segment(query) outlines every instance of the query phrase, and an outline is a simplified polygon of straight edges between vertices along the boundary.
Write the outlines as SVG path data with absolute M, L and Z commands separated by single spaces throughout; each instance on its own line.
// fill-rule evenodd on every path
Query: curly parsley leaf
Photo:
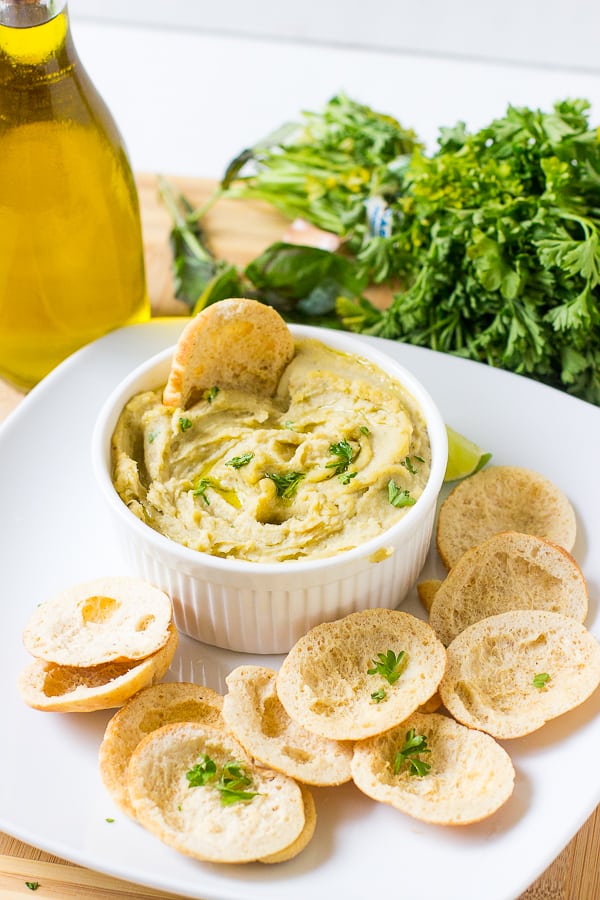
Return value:
M 249 464 L 254 457 L 254 452 L 248 452 L 238 456 L 233 457 L 225 462 L 225 465 L 231 466 L 235 469 L 241 468 Z
M 236 761 L 232 761 L 225 764 L 223 767 L 220 779 L 215 785 L 221 796 L 221 801 L 222 805 L 230 805 L 237 802 L 248 802 L 258 793 L 247 789 L 252 786 L 252 779 L 249 777 L 240 763 Z
M 264 475 L 275 483 L 277 496 L 286 499 L 291 499 L 295 496 L 299 483 L 307 476 L 303 473 L 295 471 L 281 474 L 265 472 Z
M 405 669 L 408 662 L 408 657 L 405 651 L 401 650 L 397 655 L 389 648 L 386 653 L 379 653 L 376 658 L 371 661 L 372 667 L 367 670 L 368 674 L 378 674 L 382 676 L 392 685 L 397 681 Z
M 203 786 L 215 779 L 217 772 L 216 762 L 206 755 L 203 755 L 199 763 L 195 764 L 190 770 L 186 772 L 186 778 L 190 788 L 193 787 Z
M 417 755 L 432 752 L 427 744 L 427 738 L 423 735 L 417 735 L 415 729 L 411 729 L 406 733 L 404 744 L 396 753 L 394 760 L 394 774 L 398 774 L 404 766 L 407 766 L 409 775 L 421 777 L 425 776 L 431 770 L 431 765 L 419 759 Z
M 213 483 L 210 479 L 204 478 L 200 478 L 196 483 L 193 489 L 192 493 L 195 498 L 197 496 L 202 498 L 208 506 L 210 502 L 207 496 L 207 492 L 208 488 L 214 487 Z
M 330 453 L 338 457 L 338 459 L 332 462 L 326 464 L 326 468 L 333 468 L 335 473 L 339 475 L 345 472 L 356 457 L 356 453 L 348 440 L 344 438 L 336 443 L 332 443 L 329 448 Z
M 546 673 L 538 673 L 534 675 L 532 680 L 533 686 L 538 689 L 541 690 L 545 689 L 546 685 L 550 680 L 550 675 Z
M 416 501 L 410 494 L 408 490 L 400 488 L 392 478 L 388 483 L 388 499 L 391 505 L 398 508 L 408 507 L 414 505 Z

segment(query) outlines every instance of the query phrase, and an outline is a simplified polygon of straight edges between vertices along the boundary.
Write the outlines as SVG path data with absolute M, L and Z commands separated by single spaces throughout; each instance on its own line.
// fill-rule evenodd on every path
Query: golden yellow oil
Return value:
M 115 327 L 147 319 L 150 313 L 145 281 L 143 250 L 137 192 L 123 143 L 111 116 L 85 72 L 73 46 L 66 9 L 48 21 L 22 28 L 0 23 L 0 374 L 21 387 L 30 388 L 71 352 Z M 35 11 L 37 4 L 25 4 Z

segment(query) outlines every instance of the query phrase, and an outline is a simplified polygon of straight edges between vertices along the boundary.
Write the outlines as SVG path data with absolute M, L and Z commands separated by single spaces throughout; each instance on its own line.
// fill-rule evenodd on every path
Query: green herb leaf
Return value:
M 193 423 L 189 418 L 185 417 L 180 417 L 178 421 L 179 429 L 182 433 L 192 428 Z
M 215 779 L 217 771 L 216 763 L 207 755 L 203 755 L 200 762 L 194 765 L 186 774 L 186 778 L 190 788 L 193 787 L 203 786 Z
M 431 765 L 417 758 L 419 754 L 432 752 L 427 745 L 427 738 L 423 735 L 417 735 L 414 729 L 409 729 L 405 736 L 405 740 L 403 746 L 396 753 L 394 760 L 394 774 L 398 774 L 406 764 L 410 775 L 421 777 L 425 776 L 431 770 Z
M 344 472 L 338 475 L 340 482 L 344 485 L 349 484 L 353 478 L 357 476 L 358 472 L 353 471 L 351 472 Z
M 329 448 L 329 452 L 337 456 L 339 460 L 326 464 L 326 468 L 334 468 L 335 474 L 339 475 L 346 471 L 349 465 L 353 462 L 357 455 L 348 441 L 345 438 L 338 442 L 331 444 Z
M 198 496 L 202 498 L 208 506 L 210 502 L 207 496 L 207 491 L 209 487 L 212 488 L 214 487 L 213 483 L 210 479 L 204 478 L 198 480 L 193 489 L 193 496 Z
M 204 392 L 203 397 L 208 403 L 212 403 L 218 394 L 220 390 L 219 386 L 214 386 Z
M 232 761 L 225 764 L 218 782 L 215 786 L 221 795 L 221 801 L 222 805 L 230 805 L 237 802 L 248 802 L 258 793 L 246 789 L 252 785 L 252 780 L 247 774 L 242 766 L 242 764 L 236 761 Z
M 389 649 L 386 653 L 379 653 L 376 659 L 372 659 L 372 667 L 367 670 L 368 674 L 380 674 L 392 685 L 397 681 L 402 673 L 405 669 L 408 662 L 408 657 L 405 651 L 402 650 L 396 655 L 393 650 Z
M 265 472 L 264 475 L 275 483 L 277 496 L 286 499 L 292 499 L 295 495 L 300 481 L 307 476 L 303 473 L 293 471 L 281 474 Z
M 394 507 L 401 508 L 411 506 L 415 504 L 416 500 L 410 496 L 410 491 L 400 488 L 392 478 L 388 484 L 388 500 Z
M 35 891 L 40 887 L 40 883 L 37 881 L 26 881 L 25 884 L 27 888 L 33 891 Z
M 532 682 L 534 687 L 541 690 L 545 688 L 547 684 L 550 680 L 550 675 L 546 673 L 537 673 L 533 678 Z
M 225 465 L 238 469 L 249 464 L 254 457 L 254 452 L 248 452 L 239 456 L 232 457 L 230 460 L 226 461 Z
M 379 689 L 370 694 L 371 698 L 375 703 L 379 703 L 387 699 L 387 695 L 385 689 Z

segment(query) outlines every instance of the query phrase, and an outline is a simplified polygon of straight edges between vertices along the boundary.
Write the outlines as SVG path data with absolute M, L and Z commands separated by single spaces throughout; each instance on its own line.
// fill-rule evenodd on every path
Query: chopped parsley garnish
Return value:
M 402 748 L 397 751 L 394 761 L 394 774 L 398 774 L 406 762 L 408 769 L 409 775 L 422 777 L 430 771 L 431 765 L 417 758 L 417 754 L 430 753 L 431 751 L 427 744 L 427 738 L 423 735 L 417 735 L 414 729 L 410 729 L 405 736 L 405 742 Z
M 363 425 L 364 426 L 360 426 L 359 430 L 361 434 L 365 435 L 365 436 L 370 434 L 370 430 L 367 426 Z
M 225 465 L 238 469 L 250 463 L 254 456 L 254 452 L 248 452 L 239 456 L 232 457 L 230 460 L 226 461 Z
M 154 441 L 158 436 L 160 432 L 156 431 L 155 431 L 148 433 L 148 441 L 149 443 L 153 443 Z
M 179 429 L 182 433 L 188 430 L 192 427 L 192 422 L 189 418 L 185 417 L 179 417 Z
M 412 460 L 421 463 L 425 462 L 424 458 L 420 456 L 415 455 L 413 456 L 406 456 L 404 460 L 400 464 L 408 470 L 411 474 L 416 475 L 418 471 L 414 464 Z
M 33 891 L 35 891 L 40 887 L 40 883 L 37 881 L 31 882 L 33 881 L 26 881 L 25 884 L 27 888 Z
M 208 403 L 212 403 L 215 398 L 219 392 L 220 388 L 218 386 L 214 386 L 204 392 L 203 397 Z
M 533 678 L 532 682 L 534 687 L 541 690 L 545 688 L 547 683 L 550 679 L 550 675 L 546 673 L 537 673 Z
M 377 659 L 372 660 L 372 667 L 367 670 L 368 674 L 381 674 L 391 686 L 397 681 L 402 673 L 405 669 L 408 662 L 408 658 L 406 652 L 402 650 L 396 655 L 393 650 L 389 649 L 386 653 L 379 653 Z
M 210 505 L 210 502 L 206 494 L 206 492 L 209 487 L 213 487 L 213 484 L 210 479 L 199 479 L 194 487 L 193 492 L 193 496 L 200 496 L 204 500 L 207 505 Z
M 371 698 L 375 703 L 379 703 L 387 699 L 387 695 L 385 689 L 379 689 L 370 694 Z
M 340 482 L 344 485 L 349 484 L 352 479 L 357 476 L 358 473 L 355 471 L 351 472 L 343 472 L 338 475 Z
M 306 477 L 303 473 L 293 471 L 283 474 L 271 473 L 265 472 L 264 475 L 275 483 L 277 496 L 286 499 L 291 499 L 295 494 L 297 490 L 299 482 Z
M 388 498 L 390 503 L 395 507 L 399 508 L 411 506 L 415 504 L 416 500 L 410 496 L 410 492 L 399 487 L 392 478 L 388 484 Z
M 335 474 L 339 475 L 345 472 L 355 457 L 353 449 L 349 442 L 345 439 L 335 443 L 331 444 L 329 448 L 329 452 L 337 456 L 337 460 L 327 464 L 326 467 L 335 469 Z
M 108 823 L 114 823 L 115 821 L 115 819 L 111 817 L 107 817 L 105 821 Z
M 185 774 L 190 787 L 196 787 L 205 785 L 216 777 L 217 769 L 215 762 L 207 755 L 203 755 L 200 762 L 196 764 Z
M 217 782 L 217 765 L 209 756 L 203 755 L 200 762 L 195 765 L 186 773 L 189 788 L 205 786 L 210 783 L 219 791 L 222 805 L 227 806 L 237 802 L 250 800 L 258 793 L 246 789 L 252 786 L 252 780 L 247 774 L 239 761 L 231 761 L 225 764 Z
M 255 791 L 250 791 L 246 789 L 252 786 L 252 780 L 246 773 L 239 762 L 233 761 L 225 764 L 223 768 L 219 782 L 215 786 L 220 792 L 222 805 L 230 805 L 236 802 L 251 800 L 258 793 Z

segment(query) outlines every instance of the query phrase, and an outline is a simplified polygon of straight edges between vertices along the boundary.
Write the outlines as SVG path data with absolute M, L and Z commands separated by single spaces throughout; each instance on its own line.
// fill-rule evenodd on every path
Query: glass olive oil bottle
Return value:
M 71 352 L 115 327 L 147 319 L 150 313 L 146 289 L 138 197 L 124 145 L 112 117 L 83 68 L 73 44 L 65 0 L 0 0 L 0 375 L 21 387 L 30 388 Z

